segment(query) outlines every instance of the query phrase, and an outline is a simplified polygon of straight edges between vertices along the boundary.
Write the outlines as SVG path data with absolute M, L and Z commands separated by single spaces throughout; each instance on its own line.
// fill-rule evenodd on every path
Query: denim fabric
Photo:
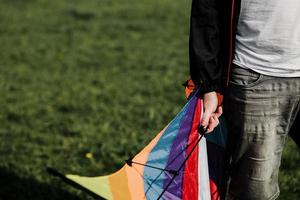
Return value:
M 281 157 L 286 137 L 299 109 L 300 93 L 300 77 L 294 78 L 282 78 L 263 75 L 256 72 L 233 65 L 229 86 L 224 99 L 224 114 L 228 124 L 229 131 L 227 149 L 229 153 L 231 162 L 229 170 L 230 181 L 228 187 L 228 194 L 226 199 L 231 200 L 271 200 L 275 199 L 279 196 L 278 173 L 281 162 Z

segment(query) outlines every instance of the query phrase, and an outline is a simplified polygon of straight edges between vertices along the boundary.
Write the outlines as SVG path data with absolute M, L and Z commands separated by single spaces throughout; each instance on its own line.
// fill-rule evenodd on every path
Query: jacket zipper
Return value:
M 227 72 L 226 87 L 228 86 L 229 82 L 231 68 L 232 62 L 233 48 L 232 50 L 233 44 L 233 28 L 234 14 L 235 0 L 232 0 L 231 14 L 230 31 L 230 45 L 229 52 L 230 50 L 229 59 L 227 70 L 228 68 Z

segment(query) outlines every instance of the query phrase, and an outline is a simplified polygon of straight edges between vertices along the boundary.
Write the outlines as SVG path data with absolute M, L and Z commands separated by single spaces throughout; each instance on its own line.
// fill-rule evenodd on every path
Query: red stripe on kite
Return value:
M 211 196 L 211 200 L 220 200 L 220 197 L 218 188 L 214 181 L 210 179 L 210 186 Z
M 182 200 L 198 200 L 198 155 L 199 151 L 198 146 L 191 155 L 189 159 L 187 161 L 185 167 L 183 179 L 183 185 Z M 200 98 L 199 100 L 198 98 L 195 112 L 191 131 L 189 135 L 188 144 L 192 144 L 187 148 L 186 156 L 192 149 L 199 136 L 198 131 L 199 122 L 200 122 L 201 109 L 202 104 Z

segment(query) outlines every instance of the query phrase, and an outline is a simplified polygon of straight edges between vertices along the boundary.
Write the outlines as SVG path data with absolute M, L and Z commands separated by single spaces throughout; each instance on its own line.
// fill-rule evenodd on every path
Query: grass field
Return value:
M 60 0 L 0 0 L 0 153 L 0 200 L 27 199 L 33 200 L 48 199 L 91 199 L 90 197 L 49 176 L 45 170 L 46 166 L 53 166 L 65 172 L 87 175 L 100 175 L 110 173 L 121 167 L 128 156 L 137 152 L 162 128 L 172 119 L 185 102 L 184 93 L 181 83 L 188 78 L 188 44 L 190 1 L 158 0 L 84 0 Z M 280 182 L 282 194 L 280 199 L 287 200 L 300 199 L 300 154 L 293 142 L 288 141 L 284 154 L 280 177 Z

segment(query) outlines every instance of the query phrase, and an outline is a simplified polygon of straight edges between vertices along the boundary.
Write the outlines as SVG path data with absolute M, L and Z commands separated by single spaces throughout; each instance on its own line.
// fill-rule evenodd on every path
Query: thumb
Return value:
M 209 120 L 212 114 L 212 110 L 211 112 L 210 109 L 206 109 L 203 114 L 202 121 L 201 120 L 201 125 L 205 128 L 208 126 Z
M 207 92 L 209 93 L 205 93 L 203 97 L 203 107 L 204 111 L 203 116 L 201 123 L 201 124 L 205 129 L 208 126 L 210 118 L 217 108 L 217 96 L 215 92 Z

